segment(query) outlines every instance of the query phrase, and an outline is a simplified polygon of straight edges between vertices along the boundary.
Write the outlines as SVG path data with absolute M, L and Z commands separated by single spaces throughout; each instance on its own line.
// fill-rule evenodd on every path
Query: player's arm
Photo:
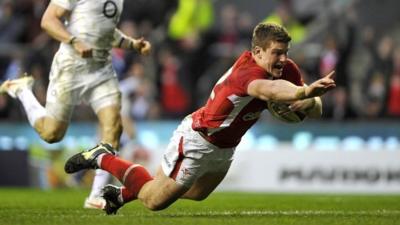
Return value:
M 133 38 L 126 35 L 121 31 L 119 29 L 115 29 L 114 34 L 114 41 L 112 42 L 112 46 L 116 48 L 128 49 L 135 50 L 141 54 L 143 55 L 147 55 L 149 54 L 151 50 L 151 46 L 150 42 L 146 40 L 142 37 L 138 39 Z
M 291 103 L 289 107 L 292 111 L 300 111 L 305 113 L 308 117 L 313 118 L 318 118 L 322 116 L 322 101 L 320 97 L 314 97 L 312 98 L 308 98 L 303 100 L 299 100 Z M 304 84 L 305 87 L 308 85 Z
M 249 95 L 260 99 L 266 101 L 272 100 L 273 101 L 279 101 L 284 102 L 300 100 L 320 96 L 336 86 L 335 81 L 332 79 L 334 72 L 333 70 L 331 73 L 324 77 L 314 82 L 309 86 L 297 86 L 288 81 L 280 79 L 278 80 L 273 80 L 257 79 L 250 82 L 247 88 L 247 92 Z
M 59 41 L 65 43 L 71 44 L 76 51 L 84 58 L 92 56 L 92 49 L 86 44 L 68 32 L 66 28 L 63 23 L 63 18 L 69 15 L 70 11 L 59 6 L 53 3 L 50 3 L 45 12 L 41 20 L 41 25 L 42 29 L 46 31 L 50 36 Z
M 68 14 L 69 16 L 70 11 L 52 3 L 50 3 L 45 12 L 41 20 L 41 27 L 52 37 L 60 42 L 69 43 L 73 36 L 67 31 L 62 21 L 62 18 L 67 16 Z

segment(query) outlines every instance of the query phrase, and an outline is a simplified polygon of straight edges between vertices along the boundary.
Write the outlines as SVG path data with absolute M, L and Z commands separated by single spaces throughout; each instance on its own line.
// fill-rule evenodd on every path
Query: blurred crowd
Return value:
M 122 92 L 129 97 L 129 112 L 132 118 L 138 120 L 173 119 L 181 118 L 205 102 L 214 84 L 244 50 L 249 49 L 253 26 L 260 22 L 259 17 L 231 1 L 193 0 L 125 0 L 124 10 L 119 27 L 123 32 L 134 37 L 145 37 L 153 43 L 153 51 L 150 57 L 143 57 L 133 52 L 116 49 L 112 50 L 113 64 L 118 74 Z M 359 6 L 373 1 L 344 0 L 340 1 L 295 1 L 274 1 L 273 7 L 262 16 L 262 20 L 280 23 L 286 26 L 293 38 L 292 49 L 289 54 L 300 66 L 307 83 L 336 69 L 337 90 L 324 97 L 324 119 L 333 121 L 400 118 L 400 23 L 390 19 L 397 15 L 384 15 L 379 18 L 385 22 L 373 24 L 365 20 L 369 8 Z M 1 0 L 0 5 L 0 81 L 16 78 L 26 72 L 35 77 L 34 93 L 44 105 L 50 64 L 59 44 L 42 31 L 40 27 L 41 17 L 49 2 L 48 0 Z M 20 104 L 4 95 L 0 99 L 0 121 L 14 121 L 25 120 Z M 80 105 L 74 115 L 74 120 L 95 120 L 86 105 Z M 395 4 L 400 5 L 394 1 L 384 0 Z M 304 8 L 313 9 L 304 12 Z

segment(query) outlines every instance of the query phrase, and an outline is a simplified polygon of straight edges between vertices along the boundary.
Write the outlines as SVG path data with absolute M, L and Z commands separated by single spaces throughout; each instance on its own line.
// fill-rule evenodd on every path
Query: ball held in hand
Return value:
M 291 123 L 298 123 L 302 121 L 306 118 L 306 114 L 302 112 L 298 111 L 293 111 L 289 108 L 289 104 L 270 101 L 268 101 L 267 106 L 268 104 L 268 109 L 272 116 L 284 122 Z

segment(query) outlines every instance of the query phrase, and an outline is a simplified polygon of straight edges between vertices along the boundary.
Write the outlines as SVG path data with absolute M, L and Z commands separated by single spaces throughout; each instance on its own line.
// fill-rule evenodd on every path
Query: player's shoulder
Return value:
M 289 81 L 297 85 L 303 85 L 303 83 L 300 70 L 297 64 L 292 59 L 288 58 L 286 63 L 283 69 L 282 75 L 282 79 L 288 80 Z
M 75 4 L 76 4 L 76 0 L 51 0 L 51 4 L 52 4 L 67 10 L 71 10 L 73 9 Z
M 298 75 L 300 74 L 300 70 L 299 67 L 292 59 L 288 58 L 286 63 L 283 69 L 283 74 L 290 76 L 294 75 Z
M 238 95 L 247 95 L 247 90 L 248 86 L 252 81 L 260 79 L 267 79 L 267 72 L 261 67 L 257 65 L 250 52 L 245 53 L 241 55 L 241 56 L 234 65 L 233 68 L 232 75 L 229 80 L 230 86 L 235 87 L 235 90 L 239 91 Z
M 296 65 L 295 61 L 289 58 L 288 58 L 284 68 L 285 70 L 285 68 L 290 69 L 295 69 L 299 70 L 299 68 L 297 64 Z
M 259 75 L 263 76 L 265 74 L 265 70 L 258 66 L 252 56 L 251 52 L 249 51 L 244 51 L 235 63 L 233 67 L 234 71 L 240 75 L 248 76 L 251 75 Z

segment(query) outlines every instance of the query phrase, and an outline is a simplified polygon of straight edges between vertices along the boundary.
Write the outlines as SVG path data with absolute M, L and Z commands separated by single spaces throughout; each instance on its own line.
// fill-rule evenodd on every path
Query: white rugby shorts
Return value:
M 192 186 L 196 179 L 207 173 L 222 172 L 227 172 L 233 159 L 235 148 L 220 148 L 208 142 L 196 131 L 192 129 L 192 116 L 187 116 L 174 132 L 169 144 L 163 156 L 161 164 L 163 170 L 166 175 L 174 179 L 178 183 L 187 187 Z
M 47 96 L 46 109 L 49 114 L 55 118 L 62 121 L 69 121 L 75 106 L 83 102 L 90 105 L 96 114 L 101 109 L 107 106 L 121 104 L 121 94 L 119 90 L 119 84 L 114 70 L 110 62 L 97 62 L 92 59 L 84 59 L 75 57 L 68 54 L 61 54 L 60 50 L 54 57 L 50 73 L 50 80 L 47 92 Z

